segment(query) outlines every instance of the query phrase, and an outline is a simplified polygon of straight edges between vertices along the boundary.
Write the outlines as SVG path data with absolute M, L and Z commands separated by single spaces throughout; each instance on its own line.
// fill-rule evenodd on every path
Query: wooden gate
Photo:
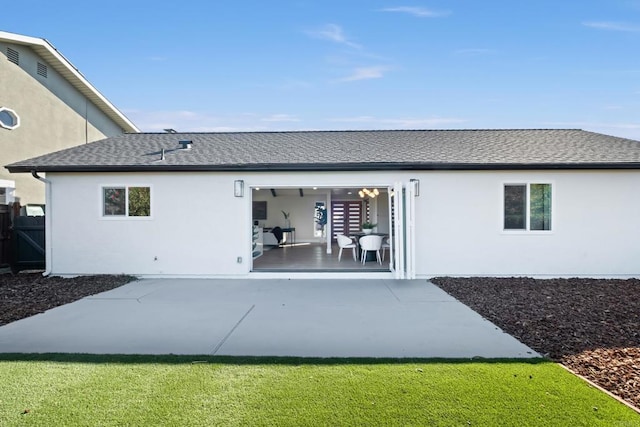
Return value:
M 360 231 L 363 218 L 362 205 L 361 201 L 333 201 L 331 207 L 332 233 L 332 237 L 335 241 L 337 234 L 343 234 L 348 236 L 352 233 Z
M 13 271 L 18 271 L 28 269 L 45 269 L 45 217 L 41 216 L 35 217 L 19 216 L 14 217 L 12 235 L 12 250 L 13 254 L 12 267 Z
M 0 204 L 0 268 L 7 267 L 10 263 L 11 258 L 10 253 L 10 239 L 11 233 L 10 228 L 11 224 L 10 215 L 10 209 L 8 205 Z

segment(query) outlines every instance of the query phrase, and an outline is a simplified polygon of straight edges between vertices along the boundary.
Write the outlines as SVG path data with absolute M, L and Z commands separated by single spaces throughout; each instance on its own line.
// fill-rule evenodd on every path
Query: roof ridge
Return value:
M 142 132 L 129 132 L 126 134 L 151 135 L 182 135 L 186 134 L 199 135 L 208 135 L 219 134 L 223 135 L 242 134 L 279 134 L 322 133 L 373 133 L 396 132 L 512 132 L 535 131 L 584 131 L 583 129 L 575 128 L 477 128 L 473 129 L 368 129 L 332 130 L 285 130 L 277 131 L 273 130 L 265 131 L 180 131 L 173 133 L 156 131 Z

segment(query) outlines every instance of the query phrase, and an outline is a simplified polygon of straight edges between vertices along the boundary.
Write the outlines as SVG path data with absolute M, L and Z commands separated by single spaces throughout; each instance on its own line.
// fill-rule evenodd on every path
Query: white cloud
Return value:
M 353 117 L 346 117 L 329 119 L 330 122 L 362 124 L 364 123 L 372 125 L 371 128 L 402 128 L 406 129 L 429 128 L 438 128 L 465 123 L 467 120 L 459 118 L 431 117 L 427 118 L 416 118 L 412 117 L 398 118 L 377 118 L 373 116 L 357 116 Z
M 348 39 L 344 33 L 342 28 L 335 24 L 328 24 L 323 27 L 319 29 L 307 32 L 310 36 L 321 39 L 330 41 L 357 49 L 361 49 L 360 45 Z
M 349 117 L 333 118 L 329 119 L 330 122 L 355 122 L 359 123 L 364 122 L 372 122 L 377 119 L 374 118 L 376 117 L 370 116 L 357 116 L 353 117 Z
M 631 32 L 640 32 L 640 25 L 635 25 L 626 23 L 618 22 L 602 21 L 597 22 L 583 22 L 582 25 L 592 28 L 604 30 L 614 31 Z
M 298 122 L 301 120 L 296 117 L 288 114 L 274 114 L 269 116 L 261 118 L 260 120 L 264 122 Z
M 350 75 L 339 80 L 339 81 L 343 82 L 347 82 L 363 80 L 382 78 L 384 74 L 388 69 L 387 67 L 379 66 L 368 67 L 356 68 Z
M 248 113 L 231 113 L 223 115 L 205 111 L 198 112 L 192 111 L 155 111 L 123 110 L 134 123 L 144 132 L 161 132 L 165 129 L 172 128 L 179 132 L 237 132 L 270 131 L 363 129 L 407 129 L 452 128 L 460 126 L 468 120 L 454 117 L 380 117 L 365 115 L 346 117 L 323 118 L 316 114 L 316 119 L 312 121 L 302 119 L 298 116 L 284 113 L 270 114 Z
M 219 132 L 281 130 L 273 128 L 281 123 L 296 123 L 302 121 L 295 116 L 286 114 L 266 114 L 244 113 L 220 115 L 210 112 L 180 111 L 156 111 L 122 110 L 143 132 L 161 132 L 165 129 L 172 128 L 179 132 Z
M 404 128 L 431 127 L 441 127 L 464 123 L 466 120 L 458 118 L 452 118 L 434 117 L 432 118 L 407 118 L 387 119 L 381 120 L 382 123 L 394 125 Z
M 421 7 L 400 6 L 396 7 L 391 7 L 387 8 L 379 9 L 379 11 L 386 12 L 391 12 L 404 13 L 409 14 L 413 16 L 422 18 L 429 17 L 440 17 L 449 15 L 452 13 L 449 11 L 437 11 Z

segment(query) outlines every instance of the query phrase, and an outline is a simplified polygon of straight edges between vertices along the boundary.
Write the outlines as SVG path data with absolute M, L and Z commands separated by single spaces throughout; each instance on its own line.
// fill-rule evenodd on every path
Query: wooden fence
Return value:
M 14 273 L 23 270 L 40 270 L 45 268 L 45 217 L 14 216 L 11 220 L 11 208 L 6 205 L 0 205 L 0 268 L 4 269 L 9 265 Z
M 10 264 L 11 256 L 10 247 L 11 239 L 10 241 L 11 229 L 10 231 L 11 221 L 10 208 L 8 205 L 4 205 L 0 204 L 0 268 L 5 268 Z
M 45 216 L 32 217 L 24 216 L 19 216 L 13 218 L 12 235 L 12 253 L 13 260 L 11 264 L 14 271 L 19 271 L 29 269 L 45 269 Z

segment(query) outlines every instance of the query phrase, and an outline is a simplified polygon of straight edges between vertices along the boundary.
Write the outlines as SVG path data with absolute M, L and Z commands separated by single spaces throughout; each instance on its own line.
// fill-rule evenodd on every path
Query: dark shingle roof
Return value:
M 621 138 L 574 129 L 541 130 L 418 130 L 340 131 L 249 132 L 227 133 L 141 133 L 121 135 L 12 164 L 6 167 L 12 172 L 49 171 L 120 171 L 217 170 L 368 170 L 391 169 L 500 169 L 615 168 L 640 168 L 640 141 Z M 192 140 L 193 144 L 190 150 L 180 149 L 179 140 Z M 160 160 L 163 148 L 165 152 L 164 160 Z

